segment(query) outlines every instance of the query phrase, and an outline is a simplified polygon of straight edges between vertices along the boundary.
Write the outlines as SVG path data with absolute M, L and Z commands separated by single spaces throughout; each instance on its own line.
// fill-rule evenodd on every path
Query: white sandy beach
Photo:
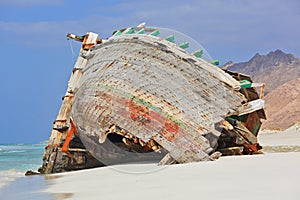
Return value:
M 259 141 L 259 143 L 263 146 L 271 146 L 290 145 L 300 145 L 300 124 L 293 126 L 283 131 L 277 131 L 265 130 L 261 131 L 258 137 Z
M 59 178 L 52 180 L 52 183 L 43 191 L 50 193 L 57 199 L 151 199 L 261 199 L 283 199 L 296 200 L 300 199 L 300 152 L 276 153 L 266 153 L 262 155 L 245 156 L 223 157 L 214 162 L 204 162 L 160 167 L 152 164 L 138 165 L 131 165 L 107 167 L 59 174 Z M 259 139 L 262 146 L 300 145 L 300 131 L 299 127 L 293 127 L 281 133 L 277 133 L 265 131 L 260 135 Z
M 109 168 L 104 168 L 80 171 L 66 174 L 62 177 L 55 180 L 55 184 L 50 187 L 45 191 L 56 194 L 73 194 L 70 199 L 155 199 L 295 199 L 299 199 L 300 195 L 299 186 L 300 168 L 300 153 L 276 153 L 263 155 L 234 157 L 225 157 L 215 162 L 205 162 L 182 165 L 170 166 L 154 173 L 147 173 L 138 175 L 119 172 Z M 128 167 L 141 169 L 144 166 L 136 165 L 128 166 Z

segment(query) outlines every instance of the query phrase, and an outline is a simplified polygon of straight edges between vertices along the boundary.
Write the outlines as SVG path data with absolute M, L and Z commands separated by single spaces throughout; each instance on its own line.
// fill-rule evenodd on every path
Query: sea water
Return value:
M 41 166 L 42 162 L 42 157 L 44 150 L 45 145 L 46 147 L 46 142 L 40 142 L 42 143 L 32 144 L 0 144 L 0 188 L 19 177 L 23 177 L 27 170 L 37 171 L 37 169 Z

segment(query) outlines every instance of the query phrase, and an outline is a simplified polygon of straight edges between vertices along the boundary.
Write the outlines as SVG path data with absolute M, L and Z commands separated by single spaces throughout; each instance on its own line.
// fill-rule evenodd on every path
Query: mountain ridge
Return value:
M 249 61 L 236 63 L 230 61 L 221 68 L 246 74 L 251 76 L 254 82 L 261 82 L 266 84 L 265 98 L 266 102 L 266 106 L 265 110 L 267 115 L 267 120 L 263 124 L 263 128 L 268 129 L 286 129 L 300 121 L 300 59 L 295 57 L 293 54 L 288 54 L 278 49 L 270 52 L 266 55 L 261 55 L 257 52 Z
M 282 51 L 278 49 L 270 52 L 266 55 L 261 55 L 257 52 L 249 61 L 245 62 L 235 63 L 231 61 L 231 62 L 225 64 L 223 68 L 225 68 L 232 71 L 236 71 L 242 73 L 247 74 L 252 76 L 253 81 L 258 82 L 266 82 L 266 94 L 281 85 L 293 79 L 300 77 L 300 59 L 295 57 L 293 54 L 287 54 Z

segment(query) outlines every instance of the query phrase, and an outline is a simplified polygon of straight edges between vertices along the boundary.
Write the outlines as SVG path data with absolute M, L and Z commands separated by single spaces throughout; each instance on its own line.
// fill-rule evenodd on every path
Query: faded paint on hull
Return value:
M 128 139 L 137 138 L 143 142 L 147 143 L 152 140 L 165 151 L 169 153 L 179 163 L 191 162 L 212 159 L 210 155 L 217 144 L 218 137 L 221 135 L 222 129 L 216 128 L 230 113 L 234 113 L 247 100 L 238 90 L 239 83 L 226 73 L 206 61 L 197 58 L 187 53 L 172 43 L 153 36 L 132 34 L 114 37 L 94 48 L 89 55 L 89 62 L 83 72 L 78 88 L 75 94 L 72 110 L 72 116 L 74 120 L 80 137 L 87 149 L 91 151 L 94 156 L 105 164 L 117 164 L 116 159 L 105 158 L 101 155 L 93 152 L 100 152 L 107 148 L 107 136 L 111 127 L 115 124 L 121 130 L 131 135 Z M 118 147 L 113 142 L 109 145 L 120 150 L 117 154 L 124 154 L 127 162 L 132 158 L 132 162 L 136 161 L 135 156 L 136 152 L 131 152 Z M 146 155 L 156 160 L 161 158 L 160 154 L 149 150 Z

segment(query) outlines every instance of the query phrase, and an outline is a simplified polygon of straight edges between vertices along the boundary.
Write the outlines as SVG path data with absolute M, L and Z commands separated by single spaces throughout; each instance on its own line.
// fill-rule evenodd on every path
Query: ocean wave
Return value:
M 1 144 L 0 147 L 1 148 L 0 155 L 0 171 L 8 170 L 13 169 L 20 170 L 24 170 L 23 172 L 27 170 L 35 170 L 39 168 L 42 163 L 42 157 L 44 149 L 43 145 L 37 144 L 28 144 L 21 146 L 23 145 L 7 145 Z M 12 173 L 19 172 L 13 170 Z M 2 174 L 0 175 L 3 175 L 3 171 Z
M 8 170 L 0 170 L 0 177 L 23 177 L 25 172 L 25 170 L 10 169 Z
M 22 147 L 24 146 L 16 145 L 0 145 L 0 147 L 2 151 L 5 150 L 20 149 L 24 148 Z
M 11 170 L 0 170 L 0 188 L 8 184 L 8 183 L 13 181 L 18 178 L 24 177 L 25 175 L 24 176 L 25 171 L 13 169 L 9 169 Z
M 5 153 L 18 153 L 27 152 L 24 150 L 7 150 L 9 151 L 5 151 Z
M 43 151 L 44 150 L 44 146 L 46 146 L 42 143 L 39 143 L 35 144 L 28 144 L 20 145 L 22 144 L 6 145 L 0 145 L 0 152 L 16 153 L 20 152 L 24 152 L 28 150 L 31 151 L 39 150 Z

